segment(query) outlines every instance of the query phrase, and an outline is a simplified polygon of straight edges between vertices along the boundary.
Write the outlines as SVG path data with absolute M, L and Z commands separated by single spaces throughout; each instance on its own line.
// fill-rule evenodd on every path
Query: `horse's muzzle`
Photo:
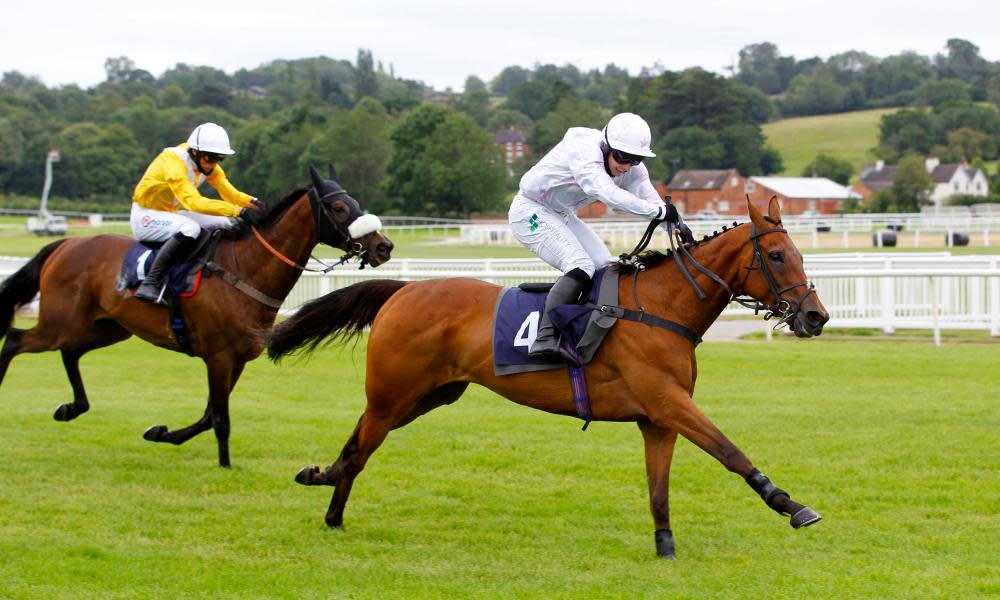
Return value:
M 366 242 L 367 251 L 366 255 L 368 263 L 373 267 L 377 267 L 387 262 L 391 259 L 391 253 L 395 246 L 390 239 L 377 232 L 368 235 Z
M 802 309 L 796 313 L 791 324 L 793 332 L 797 337 L 806 338 L 821 335 L 824 325 L 829 321 L 829 313 L 820 307 L 813 309 Z

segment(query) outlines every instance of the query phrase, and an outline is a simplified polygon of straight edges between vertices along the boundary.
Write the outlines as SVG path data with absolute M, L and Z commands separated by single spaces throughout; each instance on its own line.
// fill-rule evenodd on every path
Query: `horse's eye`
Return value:
M 768 258 L 772 261 L 778 263 L 783 263 L 783 256 L 781 252 L 777 251 L 772 251 L 768 253 Z
M 341 213 L 346 212 L 347 209 L 342 205 L 336 205 L 333 207 L 335 212 L 337 212 Z

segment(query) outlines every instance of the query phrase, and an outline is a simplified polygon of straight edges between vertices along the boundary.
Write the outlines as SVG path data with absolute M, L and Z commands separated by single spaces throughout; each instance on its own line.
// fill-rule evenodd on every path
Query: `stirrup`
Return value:
M 151 302 L 155 304 L 165 304 L 164 297 L 166 289 L 165 284 L 157 287 L 143 283 L 137 289 L 134 295 L 134 297 L 144 301 Z M 148 290 L 152 287 L 152 291 Z

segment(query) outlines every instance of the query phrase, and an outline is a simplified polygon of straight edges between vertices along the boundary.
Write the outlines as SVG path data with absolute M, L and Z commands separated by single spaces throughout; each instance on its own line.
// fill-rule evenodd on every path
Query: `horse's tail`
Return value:
M 40 276 L 41 268 L 48 258 L 67 239 L 61 239 L 47 245 L 15 273 L 6 278 L 0 285 L 0 337 L 5 336 L 11 325 L 14 313 L 18 308 L 32 301 L 40 289 Z
M 327 338 L 331 336 L 330 342 L 339 338 L 345 340 L 361 334 L 374 320 L 378 312 L 391 296 L 408 282 L 384 279 L 364 281 L 335 291 L 305 304 L 290 318 L 276 326 L 268 335 L 267 355 L 274 361 L 303 347 L 306 353 L 313 351 Z

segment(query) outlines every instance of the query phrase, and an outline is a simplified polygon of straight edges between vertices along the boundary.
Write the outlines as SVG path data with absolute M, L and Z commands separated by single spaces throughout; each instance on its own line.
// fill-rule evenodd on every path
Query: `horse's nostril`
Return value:
M 810 324 L 815 327 L 819 327 L 825 325 L 829 318 L 829 315 L 823 312 L 819 311 L 809 311 L 807 314 L 807 318 Z

